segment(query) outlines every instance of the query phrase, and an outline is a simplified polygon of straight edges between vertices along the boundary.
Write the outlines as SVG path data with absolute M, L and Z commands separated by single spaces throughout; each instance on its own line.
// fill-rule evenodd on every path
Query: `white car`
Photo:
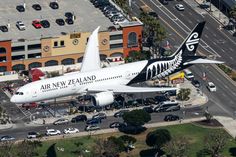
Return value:
M 175 8 L 180 11 L 184 11 L 185 8 L 184 7 L 182 4 L 177 4 L 176 3 Z
M 49 136 L 60 135 L 61 134 L 60 130 L 51 129 L 47 129 L 49 130 L 46 130 L 46 135 Z
M 69 134 L 78 133 L 79 131 L 79 129 L 75 128 L 66 128 L 68 129 L 64 129 L 64 134 Z
M 16 25 L 19 30 L 25 30 L 26 27 L 25 26 L 23 22 L 22 21 L 18 21 L 17 20 Z
M 213 82 L 208 82 L 207 87 L 208 88 L 210 92 L 215 92 L 216 91 L 216 87 Z

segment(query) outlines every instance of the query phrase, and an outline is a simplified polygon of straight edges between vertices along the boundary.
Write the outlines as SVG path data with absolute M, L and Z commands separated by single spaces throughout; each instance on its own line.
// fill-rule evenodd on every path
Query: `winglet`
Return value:
M 82 72 L 88 71 L 97 70 L 101 68 L 100 63 L 99 47 L 98 34 L 98 33 L 100 26 L 93 31 L 89 38 L 86 48 L 82 63 L 80 72 L 81 71 Z

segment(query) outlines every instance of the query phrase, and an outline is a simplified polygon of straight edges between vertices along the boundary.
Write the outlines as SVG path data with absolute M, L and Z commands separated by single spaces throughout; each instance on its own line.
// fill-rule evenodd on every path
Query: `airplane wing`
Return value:
M 92 33 L 89 38 L 86 48 L 81 67 L 81 72 L 85 72 L 95 70 L 97 70 L 101 68 L 100 60 L 99 49 L 98 35 L 98 31 L 100 27 L 97 27 Z
M 134 87 L 123 85 L 111 85 L 107 86 L 102 86 L 104 87 L 99 86 L 95 87 L 91 87 L 87 89 L 87 92 L 99 92 L 112 91 L 114 93 L 135 93 L 152 92 L 159 92 L 166 91 L 175 90 L 178 88 L 172 87 Z
M 221 64 L 225 62 L 213 60 L 208 59 L 200 58 L 198 59 L 187 62 L 184 63 L 184 65 L 191 64 L 202 64 L 206 63 L 215 64 L 213 63 L 217 64 Z

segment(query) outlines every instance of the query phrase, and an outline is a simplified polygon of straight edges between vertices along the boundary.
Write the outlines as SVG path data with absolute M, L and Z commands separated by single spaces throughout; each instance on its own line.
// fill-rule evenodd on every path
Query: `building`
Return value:
M 79 22 L 79 25 L 69 26 L 65 26 L 65 30 L 61 27 L 53 23 L 55 19 L 52 17 L 48 18 L 52 24 L 51 28 L 47 30 L 44 28 L 40 30 L 32 27 L 31 22 L 35 17 L 32 17 L 31 21 L 26 21 L 26 28 L 25 32 L 19 32 L 14 25 L 15 21 L 11 22 L 11 27 L 8 33 L 0 33 L 1 38 L 0 45 L 0 72 L 27 70 L 38 67 L 61 65 L 68 65 L 78 63 L 82 61 L 82 59 L 90 33 L 99 25 L 101 26 L 99 34 L 99 44 L 101 59 L 114 56 L 122 56 L 124 57 L 128 55 L 129 51 L 137 50 L 137 51 L 141 49 L 142 29 L 142 23 L 137 19 L 133 21 L 120 24 L 119 26 L 115 26 L 104 16 L 102 14 L 99 9 L 95 10 L 93 5 L 88 1 L 80 1 L 81 6 L 83 2 L 86 8 L 81 9 L 80 12 L 76 12 L 75 8 L 73 12 L 77 17 L 74 23 Z M 55 10 L 51 10 L 45 5 L 45 10 L 56 16 Z M 68 0 L 66 6 L 70 4 L 72 7 L 76 0 Z M 94 17 L 90 17 L 86 13 L 91 11 Z M 29 16 L 26 14 L 21 14 L 18 16 L 25 16 Z M 20 34 L 16 38 L 15 34 Z M 9 34 L 11 30 L 13 33 Z M 15 10 L 16 14 L 19 15 Z

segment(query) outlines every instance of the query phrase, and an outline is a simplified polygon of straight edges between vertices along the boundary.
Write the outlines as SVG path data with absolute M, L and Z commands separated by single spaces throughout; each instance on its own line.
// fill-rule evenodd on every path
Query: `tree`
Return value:
M 205 148 L 207 151 L 210 156 L 211 154 L 211 157 L 219 157 L 221 152 L 222 152 L 224 147 L 226 143 L 227 137 L 224 132 L 220 131 L 215 131 L 213 132 L 212 132 L 208 135 L 206 136 L 204 142 L 205 140 Z
M 124 113 L 123 118 L 124 122 L 128 124 L 128 125 L 137 126 L 141 126 L 150 121 L 151 119 L 151 118 L 150 114 L 145 111 L 140 109 L 141 110 L 133 110 L 129 112 Z
M 39 141 L 33 141 L 25 140 L 20 143 L 16 145 L 16 146 L 18 157 L 31 157 L 36 155 L 36 152 L 35 151 L 37 147 L 42 146 L 42 143 Z
M 148 133 L 146 137 L 146 143 L 147 145 L 155 148 L 156 149 L 161 150 L 161 149 L 165 144 L 171 140 L 171 136 L 168 130 L 164 129 L 158 129 L 154 131 Z
M 211 114 L 207 111 L 205 111 L 204 115 L 206 119 L 206 122 L 210 123 L 213 117 L 212 114 Z
M 178 94 L 177 95 L 177 99 L 183 101 L 187 101 L 189 98 L 189 94 L 190 96 L 191 90 L 188 88 L 181 88 Z
M 126 135 L 123 135 L 118 138 L 121 139 L 124 143 L 129 144 L 133 144 L 137 141 L 135 137 Z
M 13 145 L 14 143 L 11 141 L 6 141 L 4 142 L 0 142 L 0 157 L 14 157 L 14 155 L 12 151 Z
M 174 137 L 168 142 L 164 145 L 164 149 L 166 153 L 172 157 L 182 157 L 186 156 L 186 153 L 188 149 L 189 143 L 189 139 L 187 137 L 181 136 L 177 136 L 179 137 Z

